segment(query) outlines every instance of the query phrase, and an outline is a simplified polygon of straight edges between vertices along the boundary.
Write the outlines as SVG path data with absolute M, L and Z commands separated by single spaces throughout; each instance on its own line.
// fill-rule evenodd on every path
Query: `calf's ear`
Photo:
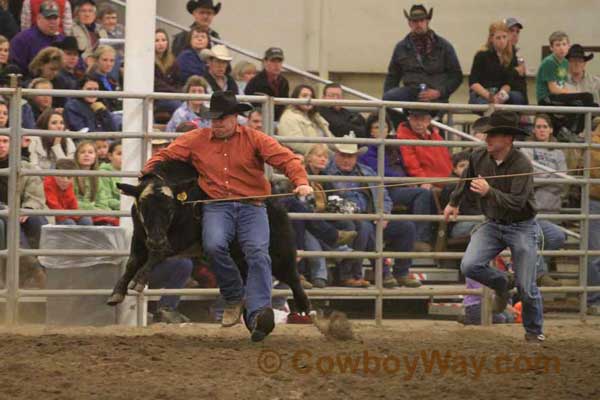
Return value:
M 122 194 L 130 196 L 135 197 L 137 198 L 141 192 L 141 187 L 123 183 L 117 183 L 116 185 L 119 190 L 120 190 Z

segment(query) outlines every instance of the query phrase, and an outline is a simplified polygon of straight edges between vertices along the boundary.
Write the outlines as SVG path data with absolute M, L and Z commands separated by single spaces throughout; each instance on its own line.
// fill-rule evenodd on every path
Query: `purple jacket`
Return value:
M 15 35 L 10 43 L 10 54 L 9 58 L 10 62 L 15 64 L 20 68 L 24 75 L 28 72 L 28 66 L 38 52 L 46 47 L 50 46 L 54 43 L 63 39 L 64 35 L 60 34 L 53 36 L 49 36 L 44 34 L 35 26 L 32 27 Z
M 384 172 L 384 177 L 406 177 L 407 175 L 404 169 L 402 155 L 398 147 L 386 146 L 385 151 L 385 158 L 384 163 L 385 167 Z M 359 162 L 368 166 L 375 171 L 377 171 L 378 147 L 377 145 L 368 145 L 368 151 L 359 157 Z

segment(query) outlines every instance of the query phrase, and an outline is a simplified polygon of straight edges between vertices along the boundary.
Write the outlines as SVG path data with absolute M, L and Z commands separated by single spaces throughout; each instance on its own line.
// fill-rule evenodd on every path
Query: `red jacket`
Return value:
M 59 188 L 56 182 L 55 177 L 51 176 L 46 176 L 43 181 L 47 205 L 50 209 L 67 210 L 78 210 L 78 204 L 72 184 L 64 191 Z M 80 217 L 74 216 L 55 216 L 56 222 L 60 222 L 68 218 L 78 221 Z
M 405 169 L 408 175 L 414 177 L 425 177 L 429 178 L 434 177 L 446 178 L 452 173 L 452 163 L 449 150 L 445 147 L 416 146 L 402 145 L 400 149 L 403 158 Z M 443 141 L 437 128 L 433 127 L 429 138 L 425 139 L 417 136 L 410 128 L 407 122 L 399 124 L 397 131 L 397 139 L 414 140 L 426 140 Z

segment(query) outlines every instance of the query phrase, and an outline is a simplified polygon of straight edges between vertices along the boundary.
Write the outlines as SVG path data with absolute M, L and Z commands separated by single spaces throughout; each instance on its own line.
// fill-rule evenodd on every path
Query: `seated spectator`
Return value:
M 110 74 L 115 64 L 116 52 L 113 47 L 105 45 L 99 45 L 89 58 L 92 61 L 87 73 L 98 80 L 99 84 L 99 90 L 104 91 L 121 91 L 120 83 L 111 78 Z M 122 110 L 122 101 L 116 98 L 110 99 L 106 98 L 103 101 L 107 107 L 111 112 Z
M 600 256 L 592 256 L 588 258 L 587 273 L 587 286 L 600 286 Z M 588 249 L 595 251 L 600 250 L 600 219 L 589 219 L 588 245 Z M 589 214 L 600 215 L 600 184 L 591 184 L 590 189 Z M 594 315 L 600 315 L 600 292 L 588 293 L 587 301 L 588 313 Z M 589 167 L 596 168 L 590 171 L 590 178 L 595 179 L 600 179 L 600 149 L 591 149 L 591 163 Z M 600 144 L 600 128 L 596 127 L 592 135 L 592 143 L 597 145 Z
M 566 85 L 568 74 L 568 62 L 566 58 L 569 48 L 569 39 L 565 32 L 557 31 L 550 35 L 549 40 L 552 53 L 542 61 L 538 70 L 536 81 L 536 91 L 539 105 L 567 106 L 593 106 L 593 95 L 587 92 L 579 93 Z M 576 135 L 583 130 L 584 118 L 575 114 L 570 115 L 550 114 L 556 131 L 555 136 L 559 141 L 574 142 L 580 142 L 584 139 Z
M 377 189 L 375 183 L 363 183 L 346 181 L 324 184 L 325 189 L 345 189 L 339 192 L 339 196 L 355 205 L 357 213 L 374 213 L 376 209 Z M 357 162 L 358 156 L 367 149 L 359 149 L 356 144 L 335 144 L 335 161 L 330 164 L 327 170 L 327 175 L 343 176 L 377 176 L 374 170 Z M 416 237 L 415 224 L 410 221 L 383 221 L 384 232 L 383 237 L 386 247 L 389 251 L 402 252 L 412 252 Z M 421 284 L 419 280 L 410 277 L 409 270 L 412 263 L 410 259 L 396 258 L 391 272 L 389 266 L 384 266 L 383 277 L 383 285 L 389 288 L 397 286 L 419 287 Z M 352 248 L 357 251 L 375 251 L 375 221 L 338 221 L 338 229 L 342 226 L 358 232 L 358 236 L 353 242 Z M 365 287 L 370 283 L 362 278 L 362 259 L 344 259 L 339 266 L 339 275 L 343 286 L 358 287 Z M 384 213 L 391 214 L 392 202 L 386 189 L 384 195 Z
M 523 94 L 525 100 L 525 104 L 529 104 L 527 88 L 527 70 L 525 60 L 519 52 L 521 48 L 517 47 L 520 36 L 520 32 L 523 28 L 522 23 L 516 18 L 510 17 L 503 20 L 509 30 L 509 42 L 512 46 L 513 50 L 513 64 L 516 65 L 515 70 L 516 73 L 513 78 L 513 84 L 512 89 Z
M 182 80 L 178 63 L 170 49 L 169 41 L 169 37 L 165 30 L 159 28 L 155 32 L 155 56 L 154 79 L 154 92 L 176 93 L 180 92 Z M 163 99 L 158 99 L 154 101 L 155 113 L 166 112 L 169 116 L 181 105 L 181 101 L 177 100 Z
M 490 25 L 488 39 L 482 50 L 475 54 L 469 78 L 470 91 L 469 103 L 474 104 L 525 104 L 525 97 L 523 93 L 517 91 L 513 88 L 517 65 L 513 53 L 513 47 L 509 41 L 509 30 L 504 22 L 495 22 Z
M 332 134 L 338 137 L 342 137 L 354 132 L 356 137 L 368 138 L 370 135 L 365 130 L 365 120 L 360 113 L 350 111 L 340 106 L 334 106 L 332 107 L 324 106 L 318 108 L 318 112 L 328 121 L 330 130 Z M 323 99 L 336 100 L 340 100 L 344 99 L 341 85 L 335 83 L 326 84 L 323 90 Z
M 182 103 L 180 107 L 174 112 L 166 127 L 166 132 L 175 132 L 177 127 L 184 122 L 190 121 L 196 124 L 197 128 L 210 127 L 210 120 L 202 118 L 201 115 L 206 108 L 203 100 L 189 100 Z M 191 76 L 187 81 L 184 87 L 184 92 L 191 94 L 206 94 L 208 89 L 208 84 L 205 79 L 199 76 Z
M 463 302 L 465 315 L 462 322 L 466 325 L 481 325 L 481 296 L 473 295 L 465 295 Z M 507 305 L 506 310 L 501 313 L 494 313 L 492 316 L 492 323 L 495 324 L 515 323 L 515 311 L 511 305 Z M 478 289 L 484 286 L 480 284 L 481 283 L 466 277 L 466 289 Z
M 118 17 L 116 9 L 109 4 L 103 4 L 100 8 L 97 15 L 97 21 L 107 34 L 109 39 L 125 39 L 125 29 L 123 25 L 118 22 Z M 124 44 L 116 44 L 111 46 L 117 50 L 118 58 L 124 58 Z
M 384 85 L 383 100 L 402 101 L 447 102 L 449 98 L 461 84 L 463 79 L 461 67 L 453 47 L 449 42 L 430 29 L 429 25 L 432 17 L 432 8 L 428 12 L 425 7 L 420 5 L 413 5 L 408 13 L 404 11 L 411 32 L 396 45 L 390 61 Z M 395 112 L 390 112 L 395 128 L 402 119 L 402 115 Z M 398 86 L 402 80 L 403 86 Z
M 118 177 L 100 177 L 99 181 L 99 185 L 103 187 L 106 192 L 110 194 L 106 199 L 106 206 L 112 210 L 120 210 L 120 192 L 116 185 L 122 180 Z M 120 141 L 114 141 L 107 150 L 108 162 L 102 162 L 99 167 L 99 170 L 106 171 L 120 171 L 122 167 L 122 146 Z
M 256 65 L 250 62 L 246 61 L 240 61 L 234 66 L 232 71 L 232 75 L 236 82 L 238 86 L 240 93 L 244 93 L 246 87 L 248 82 L 257 75 L 257 70 Z
M 258 131 L 264 132 L 263 129 L 263 119 L 262 112 L 258 109 L 253 109 L 248 115 L 246 126 L 247 126 L 253 129 L 260 130 Z
M 35 126 L 35 122 L 39 118 L 43 111 L 52 107 L 52 97 L 49 95 L 37 95 L 35 96 L 31 96 L 27 101 L 27 106 L 25 104 L 23 108 L 29 107 L 31 111 L 34 122 L 32 128 Z M 53 89 L 53 85 L 50 81 L 44 78 L 35 78 L 29 83 L 28 88 L 31 89 L 49 90 Z
M 190 26 L 190 30 L 197 26 L 204 31 L 208 32 L 209 36 L 219 39 L 220 35 L 210 27 L 214 18 L 219 12 L 221 8 L 221 2 L 214 5 L 212 0 L 188 0 L 186 7 L 187 11 L 194 17 L 194 23 Z M 174 36 L 172 49 L 175 56 L 178 56 L 187 46 L 189 41 L 187 32 L 181 32 Z
M 80 209 L 85 210 L 110 210 L 108 204 L 111 199 L 111 193 L 106 185 L 101 185 L 100 180 L 98 176 L 91 176 L 87 177 L 76 177 L 74 183 L 75 191 Z M 81 141 L 77 147 L 75 158 L 77 169 L 88 170 L 98 170 L 97 154 L 93 142 L 89 141 Z M 119 219 L 115 217 L 104 217 L 98 216 L 92 218 L 94 225 L 119 225 Z
M 46 176 L 43 181 L 46 203 L 49 209 L 60 210 L 77 210 L 79 209 L 73 186 L 74 177 L 64 176 Z M 55 216 L 56 223 L 60 225 L 93 225 L 91 217 L 69 216 Z M 74 170 L 78 168 L 75 161 L 71 159 L 62 158 L 56 161 L 56 169 L 61 170 Z
M 275 47 L 271 47 L 266 50 L 263 59 L 263 67 L 262 71 L 249 81 L 244 90 L 245 95 L 266 95 L 274 97 L 280 97 L 285 98 L 289 97 L 289 81 L 282 75 L 283 69 L 284 54 L 282 49 Z M 285 108 L 285 105 L 275 105 L 275 121 L 279 121 Z
M 7 0 L 0 0 L 0 35 L 10 40 L 19 32 L 19 25 L 17 21 L 9 9 L 9 5 Z
M 23 74 L 27 73 L 29 64 L 38 52 L 44 48 L 50 46 L 63 39 L 64 37 L 59 31 L 60 25 L 59 12 L 59 8 L 57 4 L 54 0 L 46 0 L 41 3 L 39 10 L 40 11 L 36 19 L 36 25 L 28 29 L 22 31 L 12 38 L 11 42 L 10 61 L 18 66 Z
M 8 126 L 9 116 L 9 112 L 8 105 L 4 100 L 0 98 L 0 129 L 7 128 Z
M 13 64 L 9 64 L 10 43 L 6 37 L 0 35 L 0 87 L 9 87 L 9 74 L 16 73 L 21 73 L 19 68 Z
M 564 192 L 564 186 L 559 184 L 535 184 L 535 191 L 534 191 L 538 212 L 543 213 L 560 213 L 562 201 L 562 196 Z M 520 150 L 532 160 L 540 164 L 558 171 L 563 171 L 567 169 L 565 155 L 562 149 L 540 148 L 524 148 Z M 538 224 L 542 230 L 543 234 L 543 250 L 558 250 L 562 248 L 567 238 L 565 232 L 557 225 L 547 220 L 537 219 Z M 533 140 L 537 142 L 545 142 L 556 141 L 552 136 L 553 131 L 551 119 L 548 115 L 542 114 L 537 114 L 534 120 Z M 540 279 L 539 286 L 561 286 L 560 282 L 552 278 L 547 274 L 543 274 Z M 549 173 L 545 174 L 537 175 L 537 178 L 553 178 L 553 174 Z M 549 261 L 547 257 L 544 264 L 545 270 L 540 272 L 547 272 L 547 266 Z M 542 172 L 537 168 L 533 168 L 536 173 Z
M 81 98 L 69 98 L 65 104 L 64 111 L 64 115 L 68 128 L 73 131 L 106 132 L 111 132 L 117 130 L 111 114 L 103 102 L 96 97 L 87 97 Z M 97 79 L 89 76 L 85 76 L 80 83 L 80 90 L 95 91 L 99 90 L 99 83 Z
M 400 205 L 407 208 L 411 214 L 422 215 L 435 215 L 437 212 L 432 192 L 427 189 L 418 187 L 398 186 L 396 187 L 388 187 L 387 190 L 394 206 Z M 407 176 L 404 167 L 402 157 L 399 146 L 385 145 L 384 174 L 385 177 L 403 177 Z M 432 251 L 433 235 L 433 230 L 434 224 L 430 222 L 415 222 L 417 234 L 417 240 L 415 243 L 415 251 Z M 386 130 L 379 130 L 379 117 L 377 113 L 373 113 L 367 118 L 366 129 L 372 138 L 388 137 L 393 139 L 393 131 L 391 131 L 391 123 L 386 120 Z M 377 171 L 378 149 L 378 145 L 368 145 L 366 152 L 359 157 L 359 163 L 370 167 L 372 170 Z
M 20 20 L 21 30 L 25 30 L 31 28 L 37 20 L 40 10 L 40 6 L 43 0 L 24 0 L 22 6 Z M 59 32 L 66 35 L 71 35 L 73 24 L 71 2 L 66 0 L 54 0 L 58 6 L 59 10 Z
M 75 153 L 76 147 L 72 139 L 65 137 L 46 137 L 32 136 L 29 146 L 30 161 L 35 167 L 43 169 L 51 169 L 55 168 L 56 161 L 60 159 L 68 158 L 72 159 Z M 38 129 L 60 132 L 65 132 L 65 126 L 62 113 L 59 109 L 48 108 L 39 117 L 36 124 Z
M 584 92 L 591 93 L 594 99 L 594 103 L 600 104 L 600 77 L 586 72 L 586 64 L 594 57 L 594 53 L 585 54 L 583 47 L 578 44 L 573 44 L 565 57 L 568 61 L 568 66 L 569 74 L 566 84 L 567 88 L 580 93 Z
M 196 27 L 191 30 L 189 37 L 189 42 L 188 47 L 179 54 L 177 58 L 177 63 L 179 67 L 180 81 L 185 82 L 190 76 L 194 75 L 203 76 L 206 72 L 207 67 L 204 58 L 201 57 L 201 52 L 206 49 L 210 49 L 211 45 L 208 33 L 200 28 Z
M 57 88 L 69 90 L 75 90 L 79 89 L 79 82 L 85 74 L 85 66 L 80 57 L 81 54 L 78 48 L 76 39 L 72 36 L 67 36 L 61 41 L 56 43 L 55 46 L 63 51 L 63 66 L 54 82 Z M 54 100 L 61 99 L 63 107 L 67 99 L 55 97 Z
M 446 178 L 451 172 L 452 168 L 452 164 L 448 148 L 441 146 L 418 146 L 402 145 L 400 149 L 404 163 L 405 169 L 408 175 L 413 177 L 430 178 Z M 397 135 L 397 139 L 416 140 L 443 141 L 438 129 L 430 125 L 431 121 L 431 116 L 427 110 L 409 110 L 408 123 L 403 123 L 398 126 Z M 421 188 L 432 189 L 432 184 L 421 184 Z
M 109 152 L 110 142 L 106 139 L 97 139 L 94 143 L 96 150 L 98 161 L 99 164 L 106 163 L 110 163 Z
M 208 92 L 209 94 L 217 91 L 231 91 L 239 95 L 239 89 L 233 78 L 227 72 L 232 58 L 226 46 L 222 45 L 216 45 L 209 49 L 205 49 L 201 51 L 201 58 L 207 63 L 207 68 L 203 76 L 209 84 Z
M 101 38 L 109 38 L 106 30 L 96 23 L 96 0 L 83 0 L 78 2 L 75 8 L 75 22 L 73 26 L 73 35 L 77 40 L 79 49 L 82 53 L 82 57 L 88 66 L 93 62 L 90 58 L 93 56 L 94 49 L 97 47 Z
M 60 71 L 63 67 L 63 55 L 62 50 L 51 46 L 41 50 L 34 58 L 29 65 L 29 73 L 27 76 L 31 78 L 43 78 L 52 82 L 54 89 L 54 81 Z
M 330 131 L 328 122 L 321 116 L 313 105 L 309 104 L 291 105 L 286 108 L 281 117 L 278 127 L 278 135 L 282 136 L 297 137 L 334 137 Z M 302 84 L 297 86 L 293 91 L 291 97 L 295 98 L 310 99 L 315 98 L 315 91 L 311 86 Z M 301 154 L 305 154 L 313 144 L 307 143 L 284 143 L 295 152 Z

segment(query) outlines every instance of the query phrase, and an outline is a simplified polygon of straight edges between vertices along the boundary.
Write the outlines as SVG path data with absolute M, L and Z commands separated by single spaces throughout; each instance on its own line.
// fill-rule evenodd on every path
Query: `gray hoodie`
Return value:
M 564 191 L 564 185 L 556 184 L 535 184 L 535 197 L 537 205 L 539 211 L 559 213 L 561 206 L 561 196 Z M 564 152 L 560 149 L 538 148 L 524 148 L 520 150 L 532 160 L 540 164 L 558 171 L 566 170 L 567 168 Z M 548 178 L 557 177 L 550 173 L 537 175 L 536 178 Z M 541 172 L 539 168 L 534 168 L 534 172 Z

